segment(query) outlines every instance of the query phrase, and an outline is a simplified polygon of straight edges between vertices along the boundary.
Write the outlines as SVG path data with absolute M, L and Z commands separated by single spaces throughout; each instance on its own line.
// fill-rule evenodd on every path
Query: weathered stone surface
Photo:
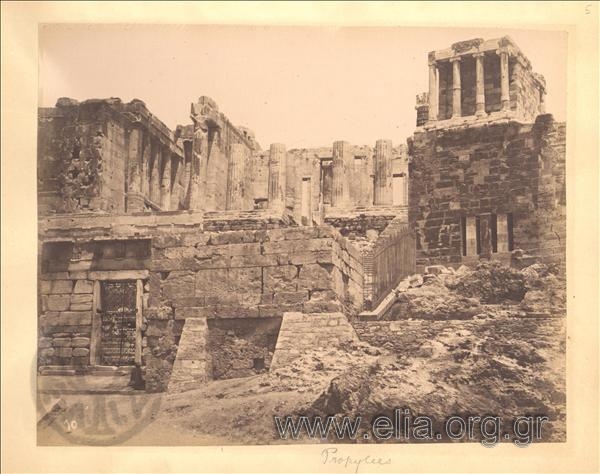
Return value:
M 93 282 L 89 280 L 78 280 L 75 282 L 74 293 L 79 294 L 91 294 L 93 291 Z
M 89 350 L 88 348 L 78 347 L 77 348 L 73 348 L 72 352 L 72 356 L 75 357 L 84 357 L 89 355 Z
M 480 298 L 482 303 L 496 303 L 503 300 L 509 299 L 517 302 L 522 300 L 526 292 L 524 275 L 518 271 L 497 262 L 480 262 L 475 271 L 453 280 L 449 287 L 466 296 Z
M 319 289 L 324 290 L 331 288 L 331 265 L 307 264 L 301 266 L 299 271 L 297 284 L 299 289 L 306 289 L 315 290 Z
M 370 394 L 370 385 L 369 381 L 372 375 L 376 372 L 377 368 L 376 364 L 353 367 L 333 379 L 328 388 L 313 404 L 314 409 L 321 413 L 334 414 L 340 414 L 357 413 L 364 402 Z
M 271 291 L 275 292 L 280 291 L 297 291 L 297 279 L 299 271 L 297 266 L 291 265 L 283 265 L 283 266 L 263 268 L 262 272 L 263 276 L 263 291 L 267 292 Z
M 86 337 L 73 337 L 72 342 L 72 347 L 78 347 L 76 348 L 83 347 L 89 347 L 90 345 L 90 338 Z
M 52 339 L 52 345 L 55 347 L 71 347 L 72 345 L 72 341 L 70 337 L 66 338 L 63 338 L 57 337 Z
M 69 347 L 58 347 L 54 348 L 54 356 L 59 357 L 69 358 L 73 355 L 72 354 L 73 349 Z
M 91 324 L 91 312 L 87 311 L 63 311 L 65 312 L 55 313 L 51 315 L 47 313 L 47 314 L 41 317 L 39 321 L 41 326 L 70 326 L 87 325 Z
M 45 305 L 48 311 L 64 311 L 68 309 L 70 305 L 71 299 L 71 295 L 54 295 L 54 294 L 47 297 Z
M 52 294 L 68 294 L 72 293 L 73 289 L 73 281 L 69 280 L 54 280 L 52 283 Z
M 166 278 L 161 283 L 163 297 L 168 299 L 185 297 L 194 295 L 196 276 L 194 272 L 183 270 L 177 270 L 175 271 L 171 271 Z
M 92 294 L 74 294 L 70 296 L 71 300 L 71 303 L 74 304 L 91 303 L 92 301 Z
M 50 294 L 51 292 L 52 282 L 47 280 L 40 280 L 39 283 L 39 290 L 41 294 Z

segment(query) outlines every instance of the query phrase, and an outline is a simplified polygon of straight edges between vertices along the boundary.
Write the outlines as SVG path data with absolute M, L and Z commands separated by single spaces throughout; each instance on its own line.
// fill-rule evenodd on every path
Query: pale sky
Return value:
M 81 101 L 92 98 L 120 97 L 125 103 L 134 98 L 143 100 L 151 112 L 173 130 L 177 124 L 189 124 L 190 103 L 202 95 L 211 96 L 234 124 L 250 127 L 264 149 L 274 142 L 286 143 L 287 148 L 329 146 L 336 140 L 346 140 L 355 145 L 372 145 L 380 138 L 391 139 L 396 144 L 405 142 L 415 129 L 415 95 L 428 89 L 427 52 L 446 48 L 455 42 L 478 37 L 489 39 L 509 34 L 531 62 L 534 71 L 545 75 L 548 90 L 546 110 L 561 121 L 566 119 L 567 34 L 563 32 L 489 29 L 378 27 L 369 28 L 136 25 L 61 25 L 40 26 L 39 106 L 53 106 L 59 97 L 70 97 Z

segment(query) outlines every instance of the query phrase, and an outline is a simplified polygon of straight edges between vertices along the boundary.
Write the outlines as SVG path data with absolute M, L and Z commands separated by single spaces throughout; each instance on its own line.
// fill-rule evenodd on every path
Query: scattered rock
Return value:
M 314 402 L 312 407 L 317 411 L 326 414 L 336 414 L 341 413 L 346 414 L 358 411 L 361 404 L 370 394 L 370 387 L 369 378 L 377 371 L 377 364 L 374 363 L 366 365 L 352 367 L 346 371 L 334 378 L 325 392 Z

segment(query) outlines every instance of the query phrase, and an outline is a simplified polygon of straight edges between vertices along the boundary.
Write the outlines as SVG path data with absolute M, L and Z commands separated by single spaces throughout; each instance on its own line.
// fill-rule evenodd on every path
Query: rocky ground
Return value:
M 124 442 L 128 444 L 267 444 L 295 442 L 279 439 L 272 416 L 328 414 L 360 415 L 364 419 L 357 442 L 374 442 L 368 435 L 368 422 L 377 415 L 393 413 L 394 408 L 408 408 L 412 416 L 425 415 L 435 420 L 433 430 L 442 433 L 442 421 L 452 415 L 493 415 L 501 418 L 503 434 L 516 415 L 545 415 L 551 420 L 543 426 L 542 441 L 560 441 L 565 439 L 565 283 L 546 266 L 537 263 L 520 271 L 494 263 L 484 263 L 473 271 L 464 267 L 456 271 L 439 267 L 429 269 L 429 274 L 414 277 L 401 284 L 397 303 L 387 316 L 399 325 L 404 343 L 384 348 L 358 342 L 342 347 L 308 350 L 291 366 L 247 378 L 212 381 L 199 390 L 163 395 L 160 407 L 148 426 Z M 320 442 L 303 437 L 301 442 Z

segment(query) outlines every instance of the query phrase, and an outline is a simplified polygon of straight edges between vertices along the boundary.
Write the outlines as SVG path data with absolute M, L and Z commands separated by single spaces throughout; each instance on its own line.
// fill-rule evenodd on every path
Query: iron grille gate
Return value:
M 101 286 L 101 358 L 101 364 L 114 366 L 133 365 L 135 361 L 136 335 L 136 281 L 102 281 Z

